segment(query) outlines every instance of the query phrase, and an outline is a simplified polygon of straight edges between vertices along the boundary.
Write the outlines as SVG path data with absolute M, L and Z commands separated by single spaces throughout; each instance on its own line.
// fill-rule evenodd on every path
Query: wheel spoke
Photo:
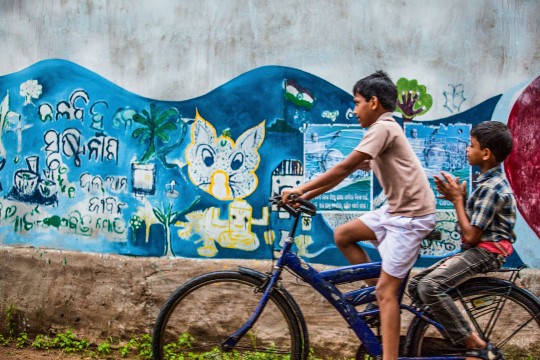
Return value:
M 503 339 L 499 342 L 495 344 L 495 346 L 501 348 L 505 346 L 509 341 L 523 329 L 527 327 L 534 319 L 532 316 L 522 324 L 513 332 L 504 339 Z

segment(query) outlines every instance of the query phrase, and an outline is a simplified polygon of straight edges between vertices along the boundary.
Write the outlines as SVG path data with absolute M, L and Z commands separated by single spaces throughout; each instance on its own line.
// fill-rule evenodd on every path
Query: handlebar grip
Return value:
M 313 217 L 316 213 L 316 209 L 315 205 L 308 201 L 294 194 L 288 198 L 293 202 L 301 204 L 297 209 L 288 204 L 282 203 L 282 196 L 274 192 L 274 195 L 269 199 L 271 203 L 285 210 L 293 216 L 297 217 L 299 212 L 305 213 Z
M 293 193 L 290 197 L 291 200 L 300 204 L 299 210 L 302 212 L 312 216 L 316 215 L 316 208 L 314 204 L 300 197 Z
M 288 212 L 291 216 L 296 217 L 298 216 L 298 211 L 289 205 L 282 202 L 282 197 L 280 194 L 274 193 L 274 195 L 269 198 L 270 204 L 275 205 L 279 208 L 283 209 Z

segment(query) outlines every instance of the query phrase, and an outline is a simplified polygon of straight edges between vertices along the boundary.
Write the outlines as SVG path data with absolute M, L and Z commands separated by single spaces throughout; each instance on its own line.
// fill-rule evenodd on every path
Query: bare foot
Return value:
M 483 340 L 475 333 L 472 333 L 465 341 L 465 345 L 467 349 L 481 350 L 486 348 L 487 347 L 487 343 Z M 480 358 L 476 357 L 466 357 L 465 360 L 477 360 Z

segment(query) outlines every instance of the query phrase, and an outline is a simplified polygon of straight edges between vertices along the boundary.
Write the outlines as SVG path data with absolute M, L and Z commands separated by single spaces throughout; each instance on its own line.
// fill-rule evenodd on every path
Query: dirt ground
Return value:
M 76 360 L 85 359 L 82 355 L 64 354 L 62 352 L 50 350 L 20 349 L 15 348 L 14 346 L 10 347 L 3 347 L 3 345 L 0 349 L 0 359 L 11 360 L 19 359 L 32 360 L 42 360 L 65 359 Z M 92 358 L 85 358 L 90 359 Z
M 132 356 L 122 357 L 117 354 L 113 356 L 105 357 L 94 357 L 83 354 L 64 353 L 58 350 L 40 350 L 31 348 L 17 349 L 14 344 L 7 347 L 0 346 L 0 359 L 3 360 L 94 360 L 98 359 L 105 360 L 140 360 L 139 356 Z

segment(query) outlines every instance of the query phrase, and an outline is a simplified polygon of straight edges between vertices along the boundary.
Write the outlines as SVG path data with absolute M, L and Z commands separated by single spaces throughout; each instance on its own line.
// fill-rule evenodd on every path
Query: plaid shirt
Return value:
M 508 240 L 515 243 L 516 237 L 513 231 L 516 218 L 516 205 L 514 197 L 509 185 L 502 173 L 501 167 L 497 166 L 480 175 L 478 179 L 478 184 L 476 188 L 468 199 L 466 205 L 466 212 L 471 224 L 483 230 L 481 241 L 492 241 Z M 456 230 L 461 233 L 460 227 L 456 224 Z

